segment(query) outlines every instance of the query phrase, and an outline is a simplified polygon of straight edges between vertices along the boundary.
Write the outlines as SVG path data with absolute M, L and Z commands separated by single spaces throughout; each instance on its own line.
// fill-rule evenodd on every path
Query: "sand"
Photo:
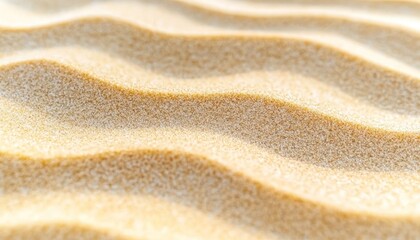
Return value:
M 342 1 L 274 1 L 204 0 L 165 1 L 130 0 L 125 1 L 3 0 L 0 4 L 0 239 L 420 239 L 420 2 L 412 0 Z

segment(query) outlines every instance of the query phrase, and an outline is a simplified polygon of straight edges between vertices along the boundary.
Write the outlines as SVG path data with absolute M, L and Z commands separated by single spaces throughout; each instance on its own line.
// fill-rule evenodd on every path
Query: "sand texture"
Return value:
M 262 0 L 258 1 L 224 0 L 211 1 L 197 0 L 101 0 L 1 0 L 0 5 L 0 239 L 140 239 L 144 240 L 173 239 L 420 239 L 420 2 L 412 0 L 319 0 Z

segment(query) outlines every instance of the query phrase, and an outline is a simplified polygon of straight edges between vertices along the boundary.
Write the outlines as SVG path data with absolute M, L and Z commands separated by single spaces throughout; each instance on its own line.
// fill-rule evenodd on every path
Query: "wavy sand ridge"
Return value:
M 9 239 L 93 239 L 342 239 L 417 239 L 420 235 L 420 86 L 418 41 L 419 29 L 414 28 L 418 3 L 413 1 L 359 1 L 350 3 L 326 1 L 311 7 L 308 1 L 298 1 L 290 5 L 267 1 L 260 3 L 244 3 L 233 1 L 209 3 L 194 1 L 101 1 L 92 5 L 85 1 L 65 1 L 2 2 L 2 11 L 10 13 L 0 16 L 0 85 L 0 238 Z M 7 17 L 24 15 L 16 26 Z M 374 7 L 376 13 L 369 18 L 364 11 Z M 164 16 L 159 24 L 150 17 L 157 14 Z M 409 27 L 403 14 L 411 12 Z
M 321 9 L 313 11 L 309 8 L 293 10 L 286 8 L 282 11 L 266 14 L 253 14 L 243 10 L 227 11 L 220 7 L 210 7 L 187 1 L 139 1 L 126 2 L 114 1 L 101 1 L 95 4 L 87 4 L 61 14 L 34 14 L 12 5 L 3 3 L 5 11 L 14 14 L 6 14 L 0 17 L 4 25 L 29 26 L 52 23 L 65 19 L 83 17 L 95 15 L 110 16 L 120 18 L 135 23 L 145 24 L 161 30 L 179 33 L 196 33 L 205 34 L 238 31 L 265 32 L 286 34 L 311 39 L 346 50 L 351 49 L 352 54 L 358 54 L 379 62 L 386 63 L 398 69 L 414 70 L 409 65 L 419 68 L 420 56 L 417 51 L 420 34 L 417 27 L 420 22 L 419 18 L 410 18 L 400 22 L 401 16 L 392 18 L 388 15 L 367 13 L 352 11 L 343 11 L 338 8 L 334 8 L 329 11 Z M 168 16 L 157 21 L 155 16 L 161 14 Z M 59 5 L 60 1 L 50 3 Z M 138 12 L 145 13 L 139 16 Z
M 70 46 L 77 45 L 84 48 L 95 49 L 125 60 L 159 74 L 179 79 L 213 78 L 220 77 L 224 76 L 258 71 L 275 72 L 270 78 L 279 78 L 278 71 L 290 73 L 294 81 L 297 76 L 318 80 L 341 89 L 347 93 L 384 109 L 400 113 L 417 115 L 419 110 L 419 80 L 416 74 L 392 70 L 385 66 L 378 65 L 361 58 L 317 42 L 291 37 L 257 37 L 236 35 L 213 37 L 205 37 L 174 35 L 170 35 L 152 31 L 113 19 L 105 18 L 87 18 L 31 30 L 4 31 L 0 40 L 4 49 L 4 53 L 30 48 L 47 48 L 59 46 Z M 351 72 L 344 72 L 349 68 L 356 69 Z M 145 81 L 143 76 L 139 81 Z M 221 65 L 219 60 L 226 63 Z

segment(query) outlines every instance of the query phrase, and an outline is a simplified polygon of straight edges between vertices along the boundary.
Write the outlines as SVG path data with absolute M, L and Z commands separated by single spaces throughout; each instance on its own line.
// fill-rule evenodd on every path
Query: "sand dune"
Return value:
M 420 30 L 420 3 L 416 1 L 236 1 L 232 0 L 206 1 L 64 1 L 0 1 L 0 58 L 0 238 L 5 239 L 372 239 L 416 239 L 420 237 Z

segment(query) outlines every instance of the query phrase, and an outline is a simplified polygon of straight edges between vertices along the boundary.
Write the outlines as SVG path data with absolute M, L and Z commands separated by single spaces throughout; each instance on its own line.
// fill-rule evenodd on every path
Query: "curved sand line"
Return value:
M 115 229 L 101 229 L 92 224 L 83 224 L 79 222 L 64 222 L 58 223 L 55 221 L 50 221 L 52 222 L 20 224 L 9 226 L 0 226 L 0 238 L 13 240 L 14 239 L 31 239 L 35 240 L 48 239 L 96 239 L 119 240 L 128 240 L 139 239 L 133 237 L 125 236 L 122 234 L 118 234 Z M 142 239 L 148 240 L 148 238 L 144 238 Z
M 163 198 L 210 214 L 243 227 L 250 227 L 280 236 L 284 235 L 298 238 L 310 235 L 314 239 L 337 238 L 348 238 L 356 236 L 362 236 L 375 238 L 398 237 L 410 238 L 419 234 L 420 219 L 407 216 L 396 217 L 372 215 L 364 213 L 350 213 L 301 199 L 297 196 L 289 195 L 275 190 L 248 178 L 204 157 L 169 151 L 147 150 L 139 152 L 107 153 L 69 159 L 61 159 L 35 160 L 25 159 L 5 160 L 1 161 L 5 169 L 10 169 L 4 176 L 5 187 L 4 192 L 8 194 L 19 193 L 21 188 L 25 188 L 25 193 L 62 191 L 67 192 L 121 192 L 128 195 L 150 195 Z M 308 226 L 315 221 L 320 226 L 313 229 L 303 226 Z M 372 230 L 379 228 L 385 230 L 380 232 Z M 209 188 L 217 194 L 209 194 Z M 68 179 L 69 175 L 80 177 Z M 346 231 L 336 231 L 336 229 L 346 229 Z M 189 192 L 185 189 L 194 189 Z
M 348 16 L 336 16 L 324 13 L 316 14 L 287 14 L 276 16 L 252 15 L 248 13 L 227 12 L 219 9 L 212 9 L 195 5 L 182 4 L 166 1 L 163 3 L 168 4 L 171 10 L 177 9 L 183 13 L 183 15 L 192 18 L 196 22 L 200 22 L 220 28 L 238 29 L 242 30 L 271 31 L 315 31 L 335 33 L 364 44 L 371 48 L 376 49 L 410 65 L 420 68 L 420 53 L 414 49 L 420 49 L 420 31 L 406 28 L 368 20 L 361 20 L 360 18 Z
M 277 10 L 285 8 L 300 7 L 311 7 L 332 8 L 337 11 L 344 10 L 352 10 L 358 11 L 367 10 L 371 12 L 378 12 L 400 14 L 415 16 L 420 12 L 420 3 L 415 0 L 399 0 L 393 1 L 389 0 L 377 1 L 368 1 L 364 0 L 354 1 L 348 1 L 326 0 L 314 2 L 310 0 L 278 1 L 277 0 L 253 1 L 239 1 L 231 0 L 206 2 L 201 0 L 175 0 L 171 2 L 169 1 L 163 3 L 166 4 L 172 4 L 172 2 L 179 5 L 189 7 L 194 7 L 201 10 L 221 10 L 227 7 L 235 9 L 256 11 L 254 10 L 266 10 L 269 8 Z M 54 11 L 67 11 L 73 8 L 80 8 L 87 5 L 93 1 L 89 0 L 62 1 L 54 0 L 33 0 L 29 1 L 25 0 L 6 0 L 6 2 L 35 11 L 42 12 L 42 13 Z M 151 2 L 151 0 L 131 0 L 123 2 L 134 2 L 138 3 L 147 2 Z M 108 2 L 111 0 L 102 0 L 102 2 Z
M 269 150 L 236 138 L 206 131 L 199 131 L 191 129 L 160 126 L 156 128 L 125 129 L 82 128 L 70 125 L 58 120 L 55 121 L 47 116 L 27 108 L 18 108 L 2 101 L 5 110 L 0 109 L 1 113 L 8 112 L 2 119 L 0 131 L 3 132 L 0 149 L 6 160 L 17 156 L 24 161 L 25 157 L 22 153 L 37 159 L 54 159 L 73 158 L 79 156 L 95 156 L 104 152 L 149 149 L 162 149 L 186 152 L 216 160 L 233 171 L 242 173 L 265 184 L 289 193 L 349 211 L 370 212 L 377 214 L 398 215 L 418 215 L 417 202 L 419 195 L 415 193 L 420 181 L 417 171 L 402 171 L 392 170 L 375 172 L 363 170 L 347 170 L 340 166 L 341 162 L 326 163 L 317 159 L 294 159 L 286 158 Z M 352 165 L 363 164 L 359 159 L 355 159 Z M 6 132 L 3 127 L 15 129 L 13 132 Z M 170 121 L 161 118 L 160 121 Z
M 44 91 L 48 94 L 58 91 L 53 84 L 64 85 L 63 89 L 67 89 L 67 79 L 74 77 L 73 81 L 78 78 L 83 82 L 92 82 L 103 84 L 111 89 L 115 88 L 135 92 L 141 95 L 176 96 L 201 97 L 206 96 L 226 96 L 231 95 L 267 99 L 294 105 L 302 109 L 355 125 L 388 132 L 415 134 L 419 133 L 418 117 L 412 117 L 386 112 L 369 105 L 364 105 L 356 99 L 348 97 L 346 93 L 339 92 L 334 88 L 327 85 L 323 86 L 317 81 L 305 81 L 299 84 L 307 84 L 310 89 L 319 92 L 325 91 L 326 95 L 314 95 L 319 98 L 333 99 L 347 106 L 340 108 L 335 104 L 324 104 L 319 106 L 308 104 L 312 99 L 300 99 L 306 94 L 311 94 L 307 90 L 299 89 L 300 85 L 287 87 L 288 81 L 282 80 L 283 74 L 279 73 L 279 78 L 268 82 L 265 78 L 253 80 L 254 75 L 240 75 L 241 80 L 249 78 L 250 85 L 238 85 L 237 81 L 229 77 L 215 78 L 202 78 L 192 81 L 188 79 L 178 79 L 174 80 L 168 77 L 152 74 L 146 69 L 139 69 L 136 65 L 129 67 L 125 61 L 113 61 L 113 57 L 96 52 L 78 48 L 63 48 L 43 49 L 33 52 L 25 52 L 21 55 L 10 55 L 6 58 L 0 60 L 0 70 L 3 74 L 2 78 L 3 96 L 19 97 L 14 93 L 22 91 L 20 85 L 24 85 L 34 80 L 37 85 L 39 79 L 46 78 L 42 81 L 51 81 L 44 85 L 48 87 Z M 99 61 L 123 69 L 122 74 L 111 71 L 98 70 L 97 65 Z M 281 90 L 273 91 L 269 88 L 275 86 L 281 86 L 297 95 L 284 95 Z M 369 119 L 364 116 L 365 110 L 370 112 Z M 21 82 L 14 80 L 18 76 L 25 82 Z M 341 111 L 348 111 L 344 115 Z M 279 82 L 279 85 L 270 85 Z M 296 78 L 289 81 L 297 81 Z M 27 100 L 26 96 L 22 98 Z M 32 91 L 29 87 L 27 90 Z
M 419 48 L 420 32 L 415 26 L 408 28 L 403 26 L 408 24 L 395 24 L 386 16 L 372 17 L 370 13 L 363 16 L 353 12 L 349 15 L 334 14 L 336 10 L 329 13 L 321 12 L 305 12 L 287 13 L 274 15 L 270 14 L 252 14 L 252 12 L 229 12 L 220 8 L 208 7 L 197 3 L 162 1 L 139 1 L 129 2 L 130 8 L 124 8 L 124 4 L 115 3 L 111 1 L 98 4 L 92 7 L 92 11 L 86 11 L 86 15 L 93 15 L 99 11 L 106 15 L 114 15 L 119 18 L 135 21 L 143 18 L 138 16 L 137 11 L 129 11 L 133 8 L 143 9 L 139 6 L 146 7 L 150 12 L 154 9 L 150 7 L 161 8 L 167 12 L 177 12 L 179 16 L 189 19 L 188 21 L 182 18 L 177 21 L 177 16 L 164 24 L 159 25 L 168 26 L 182 32 L 189 29 L 193 32 L 203 32 L 203 27 L 205 32 L 215 32 L 215 28 L 220 31 L 233 30 L 249 30 L 261 32 L 285 32 L 297 34 L 319 32 L 336 34 L 363 44 L 386 54 L 419 70 L 420 55 L 415 50 Z M 333 42 L 326 36 L 320 36 L 326 44 Z M 68 14 L 67 18 L 73 15 L 78 15 L 77 9 L 74 13 Z M 32 25 L 36 20 L 28 20 Z M 165 22 L 165 17 L 160 21 Z
M 109 192 L 105 193 L 76 193 L 50 192 L 42 195 L 30 195 L 31 201 L 27 201 L 24 195 L 15 194 L 5 199 L 0 199 L 1 204 L 6 203 L 10 208 L 3 211 L 5 218 L 0 218 L 0 236 L 9 239 L 13 239 L 28 235 L 32 232 L 30 239 L 44 239 L 50 237 L 44 235 L 51 235 L 51 239 L 76 239 L 97 239 L 88 234 L 95 234 L 103 239 L 229 239 L 236 235 L 242 239 L 261 239 L 263 234 L 257 234 L 242 228 L 238 228 L 219 219 L 209 217 L 193 209 L 143 194 L 127 195 L 123 196 Z M 129 212 L 132 217 L 120 218 L 118 213 Z M 39 205 L 45 204 L 41 214 L 37 214 Z M 14 215 L 13 222 L 7 222 L 7 215 Z M 118 212 L 108 211 L 111 209 L 119 209 Z M 13 203 L 9 199 L 20 200 Z M 22 205 L 15 208 L 19 201 Z M 9 211 L 14 207 L 16 211 Z M 265 236 L 264 239 L 273 239 Z M 163 223 L 166 227 L 162 228 Z
M 365 61 L 357 57 L 330 47 L 305 40 L 292 38 L 237 36 L 178 36 L 155 32 L 113 19 L 103 18 L 87 18 L 29 30 L 14 30 L 4 31 L 0 38 L 3 54 L 12 51 L 28 48 L 43 48 L 53 46 L 81 45 L 85 47 L 97 49 L 128 60 L 151 70 L 171 77 L 180 78 L 214 77 L 239 73 L 253 70 L 268 71 L 279 70 L 286 71 L 312 78 L 325 82 L 341 89 L 348 94 L 366 101 L 386 110 L 404 114 L 419 115 L 420 95 L 420 82 L 418 78 L 391 70 Z M 343 71 L 346 69 L 355 69 L 352 71 Z M 97 36 L 101 36 L 99 42 Z
M 201 0 L 174 0 L 161 3 L 172 6 L 179 6 L 184 9 L 189 9 L 198 10 L 202 12 L 215 13 L 230 15 L 269 16 L 291 13 L 307 13 L 314 12 L 333 13 L 337 15 L 353 16 L 367 16 L 363 14 L 369 13 L 372 16 L 378 17 L 386 15 L 391 17 L 395 15 L 417 17 L 420 10 L 420 2 L 414 1 L 341 1 L 318 1 L 314 2 L 305 0 L 301 1 L 278 1 L 274 0 L 258 1 L 251 1 L 253 0 L 243 1 L 231 0 L 208 2 Z M 150 0 L 133 0 L 138 3 L 145 2 L 154 2 Z M 388 4 L 389 9 L 385 9 L 385 2 Z M 76 7 L 80 8 L 84 5 L 81 4 Z
M 42 61 L 33 63 L 29 62 L 3 68 L 0 83 L 2 96 L 15 102 L 20 103 L 76 126 L 113 129 L 124 128 L 129 129 L 171 126 L 187 128 L 196 128 L 230 135 L 272 150 L 284 156 L 334 167 L 375 171 L 385 171 L 394 170 L 419 171 L 420 140 L 418 132 L 402 132 L 378 129 L 348 122 L 344 119 L 338 119 L 318 113 L 291 103 L 264 97 L 233 93 L 221 94 L 176 94 L 153 92 L 142 92 L 141 90 L 125 89 L 91 77 L 85 73 L 79 72 L 55 63 Z M 364 164 L 354 165 L 356 159 Z
M 87 4 L 86 7 L 81 7 L 64 14 L 44 15 L 34 15 L 30 12 L 6 4 L 2 7 L 7 12 L 12 12 L 15 14 L 2 16 L 0 20 L 3 24 L 18 27 L 22 25 L 43 25 L 81 17 L 102 16 L 114 17 L 122 19 L 129 22 L 148 26 L 153 29 L 168 32 L 190 34 L 215 34 L 236 32 L 253 34 L 257 31 L 262 32 L 266 32 L 265 25 L 254 30 L 225 28 L 230 24 L 223 24 L 219 27 L 209 23 L 213 21 L 211 17 L 207 18 L 200 22 L 195 21 L 190 15 L 202 11 L 201 8 L 207 9 L 203 6 L 198 6 L 199 9 L 194 9 L 195 4 L 191 7 L 187 7 L 192 3 L 161 1 L 134 1 L 124 2 L 107 1 L 105 2 L 96 2 L 92 5 Z M 353 55 L 357 55 L 379 64 L 384 64 L 397 70 L 412 72 L 418 76 L 419 72 L 408 65 L 361 44 L 339 36 L 335 34 L 329 34 L 322 29 L 317 33 L 308 29 L 304 31 L 288 31 L 284 30 L 276 31 L 268 31 L 272 34 L 284 34 L 319 42 L 346 51 L 350 48 Z M 318 16 L 333 18 L 329 22 L 338 20 L 344 17 L 360 21 L 362 16 L 358 14 L 348 16 L 339 14 L 337 20 L 337 8 L 332 12 L 324 12 L 320 10 L 314 12 L 308 11 L 301 12 L 285 8 L 279 15 L 310 17 L 308 16 Z M 369 22 L 383 20 L 382 25 L 395 25 L 395 18 L 390 21 L 389 16 L 377 16 L 373 17 L 369 14 L 364 17 Z M 161 14 L 167 17 L 159 19 L 156 23 L 155 16 Z M 399 25 L 404 26 L 410 21 L 405 21 Z M 186 10 L 179 6 L 187 4 Z M 213 11 L 225 11 L 222 9 L 214 9 Z M 137 12 L 144 12 L 141 16 Z M 237 8 L 237 4 L 232 4 Z M 410 47 L 410 45 L 401 47 Z M 252 11 L 248 14 L 252 15 Z
M 15 67 L 15 71 L 7 71 L 7 78 L 14 78 L 18 71 L 34 71 L 38 67 L 40 71 L 48 71 L 43 68 L 43 64 L 61 65 L 66 68 L 70 68 L 77 72 L 86 74 L 92 77 L 124 88 L 138 90 L 145 92 L 154 92 L 176 94 L 228 94 L 232 93 L 261 96 L 293 103 L 302 107 L 336 118 L 371 127 L 396 131 L 411 132 L 420 130 L 420 122 L 418 117 L 398 114 L 393 111 L 385 111 L 373 105 L 368 104 L 340 90 L 333 86 L 317 80 L 294 74 L 282 70 L 262 71 L 258 70 L 235 74 L 212 77 L 199 77 L 195 79 L 171 78 L 168 74 L 163 75 L 155 71 L 151 71 L 147 64 L 140 66 L 100 51 L 84 48 L 70 46 L 66 47 L 42 48 L 42 49 L 17 52 L 0 59 L 0 66 L 9 66 L 23 63 L 23 67 Z M 109 66 L 113 68 L 98 68 L 98 63 Z M 24 78 L 33 79 L 33 77 L 27 73 Z M 366 118 L 365 112 L 370 112 L 369 118 Z M 34 63 L 34 65 L 29 64 L 25 67 L 26 63 Z

